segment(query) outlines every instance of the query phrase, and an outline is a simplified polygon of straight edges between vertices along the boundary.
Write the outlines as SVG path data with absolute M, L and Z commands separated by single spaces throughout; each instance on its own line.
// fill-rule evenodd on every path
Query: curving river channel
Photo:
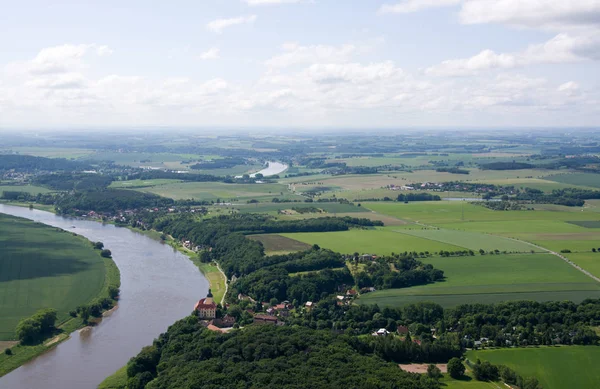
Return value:
M 190 314 L 196 301 L 207 294 L 208 282 L 193 263 L 184 255 L 169 246 L 127 229 L 91 221 L 66 218 L 47 212 L 0 204 L 0 212 L 29 219 L 77 233 L 93 241 L 102 241 L 113 254 L 113 258 L 121 272 L 121 299 L 117 310 L 86 334 L 73 333 L 70 338 L 53 349 L 10 373 L 0 379 L 0 389 L 77 389 L 96 388 L 103 379 L 121 367 L 144 346 L 151 344 L 154 338 L 167 329 L 173 322 Z

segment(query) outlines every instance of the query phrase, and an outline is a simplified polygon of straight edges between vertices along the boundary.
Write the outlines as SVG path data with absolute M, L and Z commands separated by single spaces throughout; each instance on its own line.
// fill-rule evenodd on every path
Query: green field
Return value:
M 413 228 L 394 229 L 393 231 L 399 233 L 406 234 L 431 240 L 455 245 L 476 251 L 482 249 L 486 251 L 495 250 L 514 252 L 529 252 L 533 249 L 541 251 L 525 243 L 497 236 L 482 233 L 462 231 L 448 229 L 424 228 L 426 227 L 413 226 Z
M 115 181 L 111 183 L 110 187 L 119 189 L 138 188 L 143 188 L 156 186 L 161 185 L 172 184 L 181 182 L 180 180 L 170 179 L 161 179 L 143 180 L 139 180 L 119 181 Z
M 248 238 L 261 242 L 264 246 L 265 252 L 268 255 L 288 253 L 291 252 L 307 250 L 311 248 L 311 245 L 289 238 L 275 234 L 266 234 L 262 235 L 249 235 Z
M 588 173 L 569 173 L 567 174 L 563 174 L 551 175 L 544 178 L 548 180 L 571 185 L 592 187 L 596 188 L 600 188 L 600 174 Z
M 435 257 L 422 260 L 444 271 L 446 281 L 408 288 L 383 290 L 363 295 L 357 302 L 364 304 L 378 304 L 382 306 L 399 306 L 420 301 L 433 301 L 444 306 L 453 306 L 465 303 L 493 303 L 510 300 L 536 300 L 540 301 L 559 300 L 567 300 L 580 301 L 586 298 L 600 298 L 600 285 L 554 255 L 546 254 L 517 254 L 513 255 L 491 255 L 447 258 Z
M 0 194 L 5 191 L 25 192 L 26 193 L 36 195 L 40 193 L 45 193 L 52 192 L 48 189 L 43 187 L 32 185 L 0 185 Z
M 15 336 L 14 332 L 18 321 L 33 314 L 39 309 L 51 307 L 57 309 L 60 323 L 69 318 L 68 312 L 80 305 L 87 303 L 101 293 L 105 287 L 105 264 L 98 252 L 93 250 L 88 241 L 64 231 L 26 220 L 0 214 L 0 301 L 0 340 L 12 340 Z
M 236 206 L 241 212 L 252 213 L 272 213 L 281 210 L 292 210 L 292 208 L 302 209 L 311 208 L 316 208 L 322 210 L 323 212 L 332 214 L 337 213 L 356 213 L 369 211 L 367 209 L 350 204 L 330 203 L 325 202 L 321 203 L 309 203 L 299 202 L 293 203 L 262 203 L 248 204 Z M 334 216 L 332 215 L 321 215 L 322 216 Z
M 442 225 L 452 223 L 459 223 L 464 226 L 475 222 L 504 222 L 494 224 L 501 225 L 505 222 L 517 222 L 523 225 L 528 225 L 532 222 L 542 222 L 571 221 L 598 220 L 598 214 L 578 207 L 569 207 L 570 209 L 563 212 L 549 211 L 529 211 L 525 210 L 517 211 L 496 211 L 480 206 L 460 201 L 437 201 L 435 202 L 415 202 L 407 204 L 401 203 L 377 202 L 364 203 L 363 206 L 379 213 L 385 214 L 409 221 L 435 225 Z M 582 229 L 573 225 L 573 230 L 577 231 Z M 545 228 L 532 231 L 545 232 Z M 477 231 L 486 232 L 494 232 L 483 229 Z
M 465 249 L 464 247 L 400 233 L 390 230 L 382 228 L 366 230 L 354 229 L 347 231 L 319 233 L 292 233 L 280 234 L 286 237 L 312 245 L 317 244 L 322 247 L 330 249 L 341 253 L 350 254 L 355 252 L 379 255 L 391 254 L 392 252 L 399 253 L 406 251 L 413 251 L 422 252 L 429 251 L 430 253 L 437 252 L 441 250 L 456 251 Z
M 510 367 L 524 377 L 535 376 L 539 380 L 544 389 L 587 389 L 598 388 L 600 383 L 600 371 L 597 367 L 600 362 L 600 346 L 562 346 L 560 347 L 518 348 L 475 351 L 468 351 L 467 356 L 472 362 L 477 359 L 489 361 L 494 364 L 502 364 Z
M 303 197 L 289 193 L 286 185 L 278 184 L 230 184 L 218 182 L 186 182 L 182 183 L 174 183 L 138 189 L 139 190 L 156 194 L 177 200 L 184 199 L 209 200 L 238 201 L 253 199 L 262 200 L 276 198 L 285 198 L 303 200 Z

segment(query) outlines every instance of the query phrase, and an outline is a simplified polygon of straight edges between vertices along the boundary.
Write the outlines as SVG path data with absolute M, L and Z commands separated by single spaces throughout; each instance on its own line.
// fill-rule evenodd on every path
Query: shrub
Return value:
M 449 373 L 451 377 L 456 379 L 460 378 L 464 375 L 465 371 L 465 367 L 460 359 L 455 357 L 455 358 L 450 359 L 450 360 L 447 365 L 448 373 Z
M 12 354 L 13 356 L 13 353 L 11 349 L 9 348 L 8 348 L 4 350 L 5 355 L 11 356 Z
M 571 250 L 567 249 L 564 249 L 559 252 L 563 253 L 571 253 Z
M 100 255 L 105 258 L 111 258 L 112 256 L 112 255 L 111 251 L 107 249 L 104 249 L 102 250 Z

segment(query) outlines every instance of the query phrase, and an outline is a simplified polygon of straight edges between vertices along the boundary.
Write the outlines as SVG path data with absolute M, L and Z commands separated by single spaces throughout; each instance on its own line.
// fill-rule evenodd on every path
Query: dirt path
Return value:
M 581 267 L 576 264 L 561 254 L 533 243 L 521 240 L 514 238 L 506 238 L 512 240 L 524 243 L 556 256 L 560 258 L 567 263 L 589 277 L 600 283 L 600 279 Z
M 559 253 L 538 245 L 530 242 L 514 238 L 497 235 L 485 233 L 492 236 L 496 236 L 512 240 L 518 242 L 524 243 L 532 247 L 538 248 L 544 252 L 554 255 L 558 257 L 573 267 L 594 280 L 600 283 L 600 278 L 595 276 L 586 270 L 582 268 L 561 254 Z M 415 221 L 414 224 L 430 228 L 440 228 L 435 226 L 429 225 Z

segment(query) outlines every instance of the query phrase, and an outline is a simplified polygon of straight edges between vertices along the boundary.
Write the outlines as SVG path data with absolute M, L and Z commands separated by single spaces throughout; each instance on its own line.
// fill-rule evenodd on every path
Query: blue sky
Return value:
M 0 127 L 51 127 L 146 126 L 332 127 L 347 128 L 460 127 L 595 126 L 599 124 L 600 0 L 311 0 L 225 0 L 173 1 L 157 5 L 146 1 L 60 2 L 26 1 L 4 3 L 0 21 Z

